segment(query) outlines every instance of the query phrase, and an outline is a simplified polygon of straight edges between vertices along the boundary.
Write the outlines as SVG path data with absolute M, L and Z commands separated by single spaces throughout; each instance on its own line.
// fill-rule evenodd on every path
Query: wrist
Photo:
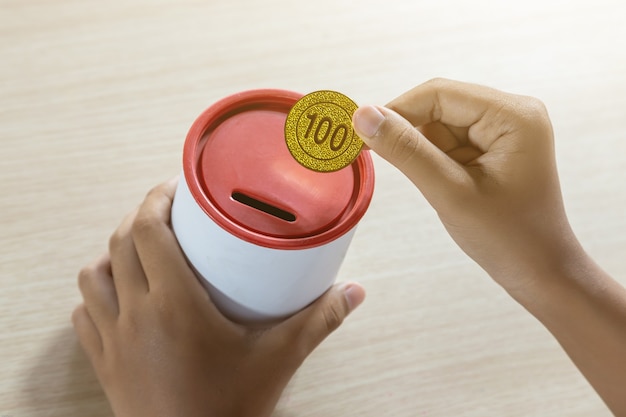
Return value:
M 515 251 L 515 256 L 510 258 L 505 266 L 501 264 L 489 272 L 493 279 L 497 282 L 517 301 L 532 312 L 534 306 L 554 303 L 573 291 L 580 289 L 587 277 L 598 275 L 589 272 L 598 268 L 595 263 L 581 246 L 571 229 L 567 228 L 534 241 Z
M 605 275 L 593 260 L 576 241 L 566 247 L 560 247 L 545 253 L 544 257 L 529 263 L 531 267 L 518 270 L 515 280 L 507 280 L 510 284 L 504 288 L 509 294 L 514 299 L 544 324 L 548 321 L 567 319 L 568 310 L 591 296 L 602 286 Z

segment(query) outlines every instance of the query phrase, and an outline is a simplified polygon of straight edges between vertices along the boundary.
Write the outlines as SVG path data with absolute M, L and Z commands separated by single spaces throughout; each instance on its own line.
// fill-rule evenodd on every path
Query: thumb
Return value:
M 306 308 L 290 318 L 281 326 L 288 333 L 295 337 L 302 351 L 307 355 L 311 352 L 329 335 L 341 325 L 346 317 L 365 300 L 365 289 L 358 283 L 349 282 L 334 285 L 318 299 Z
M 401 171 L 422 191 L 427 198 L 435 197 L 446 190 L 450 190 L 450 186 L 464 181 L 468 175 L 464 168 L 429 141 L 424 135 L 402 116 L 390 109 L 383 107 L 366 106 L 358 108 L 353 116 L 353 123 L 355 131 L 363 140 L 367 146 Z

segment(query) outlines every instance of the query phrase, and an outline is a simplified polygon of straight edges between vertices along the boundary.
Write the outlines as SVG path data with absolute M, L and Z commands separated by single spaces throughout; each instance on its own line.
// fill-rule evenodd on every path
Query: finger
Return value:
M 467 136 L 466 132 L 458 132 L 459 128 L 451 127 L 438 122 L 434 122 L 418 127 L 418 129 L 427 139 L 443 152 L 447 153 L 463 145 L 467 144 Z
M 354 129 L 370 148 L 404 173 L 422 192 L 431 203 L 436 205 L 436 200 L 448 196 L 467 184 L 471 178 L 465 168 L 432 143 L 408 121 L 392 110 L 380 107 L 367 106 L 357 109 L 353 116 Z
M 191 289 L 192 292 L 204 291 L 203 290 L 195 275 L 188 265 L 170 225 L 171 208 L 176 186 L 176 181 L 170 181 L 156 187 L 150 191 L 140 207 L 132 226 L 133 240 L 151 291 L 158 288 L 165 289 L 169 291 L 182 291 Z
M 111 260 L 111 266 L 113 278 L 118 297 L 121 311 L 137 302 L 137 297 L 147 294 L 149 290 L 148 282 L 144 272 L 136 250 L 132 235 L 132 225 L 138 210 L 135 210 L 126 217 L 111 237 L 109 241 L 109 249 Z
M 495 89 L 479 85 L 444 79 L 434 79 L 416 87 L 393 100 L 386 106 L 401 115 L 415 126 L 420 126 L 434 122 L 440 122 L 451 127 L 462 128 L 469 128 L 468 136 L 472 143 L 482 151 L 486 152 L 494 141 L 507 131 L 507 124 L 492 123 L 502 108 L 510 107 L 514 96 Z
M 282 340 L 291 340 L 295 337 L 295 342 L 301 355 L 302 360 L 329 335 L 341 325 L 346 317 L 365 300 L 365 290 L 360 284 L 354 283 L 335 284 L 321 297 L 312 304 L 274 329 L 274 331 L 282 332 L 285 336 Z
M 415 126 L 420 126 L 428 123 L 437 122 L 458 127 L 469 127 L 482 117 L 498 95 L 498 91 L 483 86 L 446 79 L 437 78 L 417 86 L 389 102 L 386 106 L 401 114 Z
M 80 343 L 87 356 L 92 363 L 102 354 L 103 350 L 102 340 L 99 332 L 88 312 L 84 304 L 80 304 L 72 313 L 72 323 Z
M 111 274 L 111 267 L 108 255 L 104 255 L 95 262 L 81 270 L 78 277 L 79 288 L 83 297 L 85 306 L 95 324 L 100 328 L 107 326 L 114 322 L 117 318 L 119 310 L 116 292 Z

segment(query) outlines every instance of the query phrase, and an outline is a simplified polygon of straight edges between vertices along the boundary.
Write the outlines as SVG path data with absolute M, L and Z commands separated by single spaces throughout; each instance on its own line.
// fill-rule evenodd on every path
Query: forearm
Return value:
M 536 276 L 530 281 L 534 283 L 530 288 L 509 293 L 542 323 L 555 337 L 575 364 L 616 416 L 626 416 L 626 290 L 599 267 L 581 248 L 558 268 L 547 271 L 535 271 L 546 276 Z

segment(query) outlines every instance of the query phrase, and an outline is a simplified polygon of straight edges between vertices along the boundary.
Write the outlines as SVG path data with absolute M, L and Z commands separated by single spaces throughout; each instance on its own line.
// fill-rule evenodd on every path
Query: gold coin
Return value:
M 363 142 L 355 133 L 352 126 L 352 116 L 358 107 L 353 101 L 343 94 L 332 91 L 317 91 L 306 95 L 296 102 L 288 114 L 285 124 L 285 137 L 288 148 L 293 157 L 303 166 L 318 172 L 331 172 L 339 170 L 351 164 L 358 155 L 362 148 Z

